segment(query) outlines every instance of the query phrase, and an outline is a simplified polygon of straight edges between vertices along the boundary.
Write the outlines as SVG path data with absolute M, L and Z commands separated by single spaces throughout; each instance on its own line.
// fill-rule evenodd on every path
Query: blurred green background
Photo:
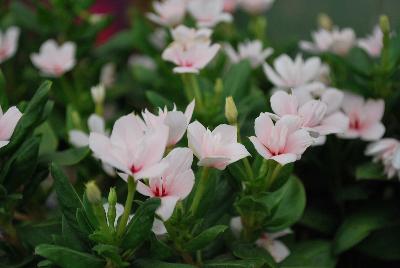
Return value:
M 300 39 L 310 39 L 310 31 L 317 29 L 317 18 L 319 13 L 325 13 L 330 16 L 335 24 L 344 27 L 346 26 L 354 28 L 358 37 L 361 37 L 372 31 L 372 29 L 377 22 L 381 14 L 385 14 L 389 16 L 392 26 L 396 27 L 400 26 L 400 0 L 276 0 L 275 4 L 267 13 L 270 37 L 274 41 L 292 41 Z

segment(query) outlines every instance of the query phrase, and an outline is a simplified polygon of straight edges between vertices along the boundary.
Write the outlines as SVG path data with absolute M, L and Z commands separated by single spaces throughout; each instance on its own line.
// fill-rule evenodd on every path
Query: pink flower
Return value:
M 240 4 L 243 9 L 249 13 L 255 15 L 260 14 L 266 11 L 271 7 L 275 0 L 240 0 Z
M 383 45 L 383 34 L 379 26 L 375 26 L 373 33 L 365 38 L 363 38 L 358 40 L 358 46 L 362 48 L 372 57 L 378 57 L 380 56 Z
M 223 12 L 224 11 L 229 13 L 233 13 L 236 9 L 238 2 L 238 0 L 224 0 Z
M 312 33 L 313 42 L 303 41 L 300 42 L 300 46 L 303 50 L 315 53 L 327 52 L 331 52 L 340 55 L 344 55 L 348 53 L 351 48 L 355 45 L 356 39 L 353 29 L 349 28 L 345 28 L 341 30 L 335 26 L 331 32 L 327 30 L 322 28 L 317 31 Z
M 164 1 L 153 2 L 153 6 L 155 13 L 150 13 L 146 16 L 152 21 L 160 25 L 170 27 L 176 26 L 182 22 L 185 16 L 186 10 L 186 0 L 162 0 Z
M 318 135 L 324 135 L 342 133 L 347 130 L 349 123 L 349 119 L 339 110 L 343 97 L 343 93 L 335 89 L 328 89 L 323 93 L 321 95 L 319 100 L 314 99 L 310 91 L 303 92 L 307 89 L 296 88 L 293 93 L 295 94 L 291 95 L 283 91 L 278 91 L 273 94 L 270 100 L 273 112 L 279 117 L 286 115 L 298 115 L 301 119 L 301 127 Z
M 274 124 L 268 113 L 261 113 L 259 117 L 256 118 L 255 123 L 255 136 L 250 137 L 250 139 L 258 153 L 266 159 L 272 159 L 283 165 L 298 160 L 304 152 L 314 141 L 307 131 L 301 128 L 301 118 L 293 115 L 287 115 L 283 116 Z
M 142 114 L 143 118 L 149 128 L 150 127 L 156 128 L 161 125 L 165 125 L 169 127 L 169 132 L 167 146 L 173 146 L 179 142 L 183 136 L 192 117 L 193 112 L 195 104 L 194 99 L 187 107 L 184 113 L 176 110 L 176 105 L 172 111 L 168 111 L 166 107 L 163 109 L 165 110 L 159 109 L 158 116 L 146 110 Z
M 146 196 L 153 197 L 157 197 L 161 199 L 161 206 L 156 210 L 157 215 L 161 217 L 161 219 L 165 221 L 169 219 L 173 213 L 177 201 L 182 200 L 188 196 L 194 186 L 195 177 L 191 167 L 193 159 L 193 154 L 191 150 L 187 148 L 175 148 L 160 162 L 168 166 L 159 177 L 150 177 L 148 186 L 139 180 L 137 187 L 138 192 Z
M 188 143 L 193 152 L 199 160 L 198 165 L 200 166 L 213 167 L 221 170 L 225 170 L 226 166 L 250 155 L 244 146 L 237 142 L 237 128 L 233 126 L 222 124 L 218 126 L 212 131 L 205 128 L 202 124 L 197 121 L 195 121 L 188 126 Z
M 248 41 L 244 43 L 239 44 L 238 48 L 238 52 L 235 51 L 230 44 L 226 44 L 225 50 L 232 63 L 237 63 L 243 60 L 249 60 L 251 64 L 252 68 L 256 68 L 265 62 L 265 59 L 270 56 L 273 52 L 272 48 L 263 49 L 261 41 L 257 40 L 253 41 Z
M 75 65 L 75 55 L 76 45 L 71 42 L 67 42 L 60 46 L 53 40 L 49 40 L 41 45 L 39 54 L 35 53 L 31 54 L 31 61 L 45 76 L 56 77 L 62 76 L 64 73 L 70 71 Z
M 198 27 L 206 27 L 210 28 L 216 25 L 221 22 L 231 22 L 232 18 L 231 14 L 223 12 L 224 10 L 224 0 L 189 0 L 188 5 L 188 11 L 196 21 Z
M 146 178 L 158 176 L 162 173 L 165 168 L 165 164 L 159 162 L 162 158 L 167 144 L 168 136 L 168 127 L 164 125 L 154 128 L 149 129 L 138 115 L 129 114 L 118 119 L 115 123 L 110 137 L 100 133 L 92 132 L 89 137 L 89 147 L 99 159 L 126 174 L 132 176 L 137 180 L 142 178 Z
M 318 79 L 320 74 L 322 64 L 320 59 L 317 57 L 313 57 L 304 61 L 301 55 L 296 56 L 295 60 L 293 60 L 287 55 L 285 54 L 280 56 L 274 60 L 274 66 L 275 70 L 271 68 L 268 64 L 264 64 L 264 71 L 268 79 L 278 88 L 287 89 L 300 86 L 305 85 L 309 83 Z
M 1 63 L 10 58 L 16 53 L 18 43 L 18 39 L 20 34 L 20 30 L 18 27 L 12 26 L 13 27 L 9 27 L 3 34 L 0 30 L 0 63 Z
M 349 93 L 346 93 L 343 101 L 342 108 L 349 118 L 350 122 L 348 131 L 347 131 L 339 136 L 351 139 L 356 138 L 360 138 L 366 141 L 374 141 L 380 139 L 383 135 L 385 131 L 385 127 L 381 122 L 384 112 L 385 105 L 383 100 L 374 100 L 370 99 L 365 101 L 363 97 Z
M 202 42 L 200 42 L 187 45 L 189 46 L 179 43 L 173 43 L 163 52 L 162 57 L 165 60 L 172 62 L 177 66 L 172 70 L 176 73 L 197 73 L 207 65 L 215 56 L 220 48 L 219 44 L 210 45 Z
M 374 162 L 382 162 L 384 169 L 386 175 L 390 178 L 394 177 L 396 174 L 400 174 L 400 143 L 398 140 L 391 138 L 384 138 L 380 140 L 372 143 L 367 146 L 365 153 L 368 156 L 373 156 Z
M 0 105 L 0 148 L 6 146 L 9 142 L 11 138 L 15 128 L 22 116 L 22 114 L 16 106 L 10 107 L 4 115 L 1 107 Z

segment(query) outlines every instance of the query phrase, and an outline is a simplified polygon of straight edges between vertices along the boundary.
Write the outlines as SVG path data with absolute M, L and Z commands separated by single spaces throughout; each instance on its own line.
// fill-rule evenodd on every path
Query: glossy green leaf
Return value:
M 226 230 L 228 227 L 224 225 L 216 225 L 212 227 L 208 229 L 207 229 L 198 235 L 188 242 L 185 246 L 185 250 L 191 252 L 202 249 L 207 246 Z

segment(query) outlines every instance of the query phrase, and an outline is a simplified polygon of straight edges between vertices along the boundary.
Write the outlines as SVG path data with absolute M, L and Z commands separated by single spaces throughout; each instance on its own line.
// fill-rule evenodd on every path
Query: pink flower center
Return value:
M 160 187 L 157 186 L 155 189 L 154 194 L 156 197 L 160 197 L 167 196 L 167 192 L 165 187 L 163 187 L 162 183 Z
M 350 128 L 352 129 L 356 129 L 356 130 L 361 128 L 361 123 L 359 118 L 358 117 L 354 117 L 354 119 L 353 117 L 351 121 L 350 119 Z
M 138 172 L 143 168 L 141 167 L 137 167 L 133 165 L 132 165 L 130 169 L 130 171 L 134 174 Z

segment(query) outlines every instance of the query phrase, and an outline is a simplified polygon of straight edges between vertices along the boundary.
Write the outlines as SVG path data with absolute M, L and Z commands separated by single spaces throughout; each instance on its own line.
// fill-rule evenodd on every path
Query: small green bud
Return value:
M 238 113 L 235 103 L 232 97 L 233 96 L 230 96 L 226 98 L 225 107 L 225 116 L 229 123 L 233 125 L 236 125 L 237 121 Z
M 97 185 L 96 185 L 95 181 L 91 181 L 86 184 L 86 194 L 88 199 L 91 204 L 100 204 L 101 202 L 101 192 Z
M 109 205 L 111 205 L 115 206 L 115 205 L 117 202 L 117 196 L 116 191 L 114 187 L 110 188 L 110 189 L 108 197 L 108 201 Z
M 381 15 L 380 18 L 379 22 L 381 30 L 384 34 L 389 34 L 390 32 L 390 23 L 389 19 L 387 15 Z
M 333 26 L 333 23 L 331 19 L 328 15 L 324 13 L 320 13 L 318 16 L 318 25 L 322 28 L 329 31 L 332 30 Z

